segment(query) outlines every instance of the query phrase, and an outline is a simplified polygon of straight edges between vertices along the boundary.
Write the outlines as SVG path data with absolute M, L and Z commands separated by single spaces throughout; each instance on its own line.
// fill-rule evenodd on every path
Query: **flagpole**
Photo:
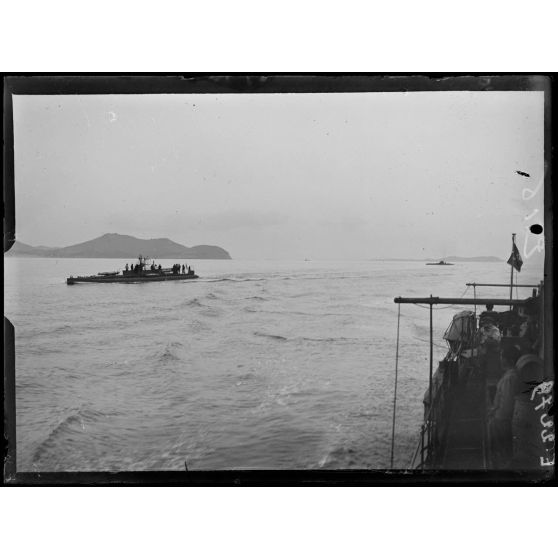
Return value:
M 511 302 L 513 298 L 513 274 L 514 266 L 512 263 L 511 267 L 510 286 L 510 310 L 512 310 L 512 306 Z M 516 233 L 512 233 L 512 255 L 514 254 L 515 242 Z

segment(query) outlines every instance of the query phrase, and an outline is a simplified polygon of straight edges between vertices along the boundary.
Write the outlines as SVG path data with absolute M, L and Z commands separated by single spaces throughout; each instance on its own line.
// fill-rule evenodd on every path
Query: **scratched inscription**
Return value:
M 549 416 L 548 412 L 553 403 L 553 381 L 547 381 L 539 384 L 532 390 L 530 400 L 536 404 L 535 409 L 539 414 L 539 420 L 541 427 L 540 434 L 545 454 L 540 456 L 540 467 L 554 466 L 555 456 L 555 446 L 554 423 L 552 417 Z

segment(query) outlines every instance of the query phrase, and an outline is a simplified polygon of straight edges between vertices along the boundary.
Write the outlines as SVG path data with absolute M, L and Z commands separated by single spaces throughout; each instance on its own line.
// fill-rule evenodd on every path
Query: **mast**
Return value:
M 514 265 L 511 265 L 510 286 L 510 311 L 512 308 L 513 288 L 513 275 Z M 516 233 L 512 233 L 512 255 L 514 254 Z
M 433 311 L 432 294 L 430 295 L 429 314 L 430 345 L 429 380 L 429 406 L 428 415 L 430 424 L 432 421 L 432 410 L 434 405 L 433 398 Z M 432 427 L 431 423 L 428 427 L 428 444 L 429 452 L 432 452 Z

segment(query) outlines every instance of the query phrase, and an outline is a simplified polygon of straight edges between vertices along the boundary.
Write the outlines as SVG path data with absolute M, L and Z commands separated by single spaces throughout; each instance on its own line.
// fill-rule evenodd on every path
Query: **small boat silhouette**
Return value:
M 454 264 L 447 262 L 443 260 L 438 261 L 440 262 L 429 262 L 425 264 L 427 265 L 454 265 Z

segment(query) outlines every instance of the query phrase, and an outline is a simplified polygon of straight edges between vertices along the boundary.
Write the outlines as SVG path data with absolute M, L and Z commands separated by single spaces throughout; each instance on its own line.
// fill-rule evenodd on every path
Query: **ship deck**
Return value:
M 67 278 L 67 284 L 70 285 L 77 283 L 132 283 L 153 282 L 187 280 L 197 279 L 200 276 L 193 274 L 166 274 L 160 275 L 152 275 L 100 276 L 85 276 L 71 277 Z
M 476 374 L 471 376 L 457 388 L 458 397 L 454 399 L 449 416 L 445 444 L 437 467 L 446 470 L 481 470 L 487 468 L 486 447 L 486 383 Z

